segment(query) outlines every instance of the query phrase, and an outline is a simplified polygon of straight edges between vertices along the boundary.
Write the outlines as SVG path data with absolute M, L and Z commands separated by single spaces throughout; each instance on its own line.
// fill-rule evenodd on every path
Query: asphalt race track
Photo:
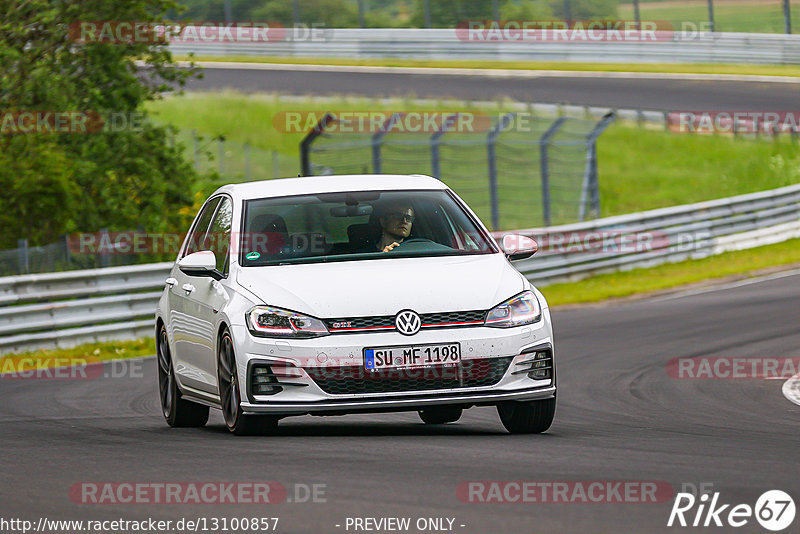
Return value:
M 456 487 L 464 481 L 667 481 L 677 493 L 683 483 L 712 483 L 722 502 L 753 504 L 764 490 L 781 489 L 797 498 L 800 493 L 797 441 L 800 409 L 781 395 L 782 380 L 677 380 L 666 374 L 666 362 L 672 358 L 690 356 L 800 356 L 797 303 L 800 298 L 800 274 L 739 286 L 673 298 L 554 311 L 559 379 L 559 404 L 554 426 L 543 436 L 510 436 L 504 432 L 493 408 L 469 409 L 458 424 L 426 428 L 414 413 L 323 418 L 304 417 L 283 420 L 276 437 L 236 438 L 227 432 L 218 412 L 212 410 L 212 421 L 203 429 L 170 429 L 164 424 L 158 403 L 154 358 L 143 361 L 144 376 L 87 380 L 0 380 L 3 468 L 0 472 L 4 514 L 26 519 L 118 519 L 224 517 L 280 517 L 278 532 L 343 533 L 346 517 L 453 517 L 455 533 L 570 532 L 655 532 L 665 530 L 672 501 L 653 504 L 520 503 L 510 504 L 465 503 L 457 498 Z M 291 490 L 295 484 L 326 484 L 326 502 L 259 505 L 75 504 L 68 495 L 71 485 L 85 481 L 118 482 L 278 481 Z M 753 519 L 737 532 L 765 532 Z M 798 532 L 796 520 L 786 532 Z
M 773 83 L 745 81 L 709 81 L 670 79 L 642 79 L 571 77 L 552 77 L 528 78 L 392 73 L 285 70 L 267 70 L 232 68 L 209 68 L 204 70 L 204 78 L 187 82 L 186 90 L 211 90 L 234 89 L 246 92 L 268 92 L 307 95 L 415 96 L 422 98 L 453 98 L 475 100 L 494 100 L 507 97 L 518 101 L 602 106 L 676 111 L 687 110 L 795 110 L 800 96 L 800 83 Z

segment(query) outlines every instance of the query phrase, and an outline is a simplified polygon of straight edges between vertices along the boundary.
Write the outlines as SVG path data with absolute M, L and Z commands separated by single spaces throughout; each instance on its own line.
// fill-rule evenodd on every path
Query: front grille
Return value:
M 436 367 L 412 369 L 393 369 L 370 372 L 365 370 L 362 366 L 344 366 L 304 369 L 314 381 L 326 394 L 362 394 L 419 391 L 490 386 L 500 382 L 511 362 L 513 357 L 494 358 L 463 360 L 458 367 Z
M 359 317 L 328 319 L 323 319 L 325 325 L 331 333 L 361 333 L 373 331 L 395 330 L 395 316 L 372 316 L 370 317 Z M 420 314 L 422 324 L 421 328 L 443 328 L 467 326 L 478 326 L 485 322 L 486 311 L 477 310 L 475 311 L 445 312 Z

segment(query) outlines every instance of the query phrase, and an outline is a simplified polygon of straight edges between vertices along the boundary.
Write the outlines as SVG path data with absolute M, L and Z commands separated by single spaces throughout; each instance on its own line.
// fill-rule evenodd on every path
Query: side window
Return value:
M 219 272 L 227 275 L 228 267 L 228 263 L 231 235 L 232 213 L 232 207 L 231 202 L 228 198 L 224 198 L 221 202 L 215 218 L 211 225 L 208 235 L 208 250 L 214 252 L 217 261 L 216 267 Z
M 207 250 L 206 239 L 207 230 L 220 199 L 215 198 L 204 206 L 197 220 L 188 237 L 188 243 L 185 251 L 184 256 L 198 251 Z

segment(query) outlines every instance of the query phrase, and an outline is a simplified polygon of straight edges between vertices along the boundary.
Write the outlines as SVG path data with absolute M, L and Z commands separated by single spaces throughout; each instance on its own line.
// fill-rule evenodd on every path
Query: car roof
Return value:
M 374 174 L 372 175 L 336 175 L 275 179 L 226 185 L 219 188 L 215 193 L 227 193 L 238 200 L 242 200 L 308 194 L 355 191 L 411 190 L 415 189 L 430 190 L 444 190 L 448 187 L 440 180 L 424 175 L 400 175 Z

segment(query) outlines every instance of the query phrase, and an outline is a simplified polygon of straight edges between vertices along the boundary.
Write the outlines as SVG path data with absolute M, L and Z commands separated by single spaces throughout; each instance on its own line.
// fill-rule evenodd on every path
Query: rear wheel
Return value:
M 221 406 L 225 422 L 231 432 L 237 435 L 264 435 L 275 431 L 278 425 L 278 418 L 274 416 L 245 415 L 242 411 L 238 376 L 235 355 L 231 334 L 226 328 L 221 335 L 218 354 L 218 380 Z
M 175 378 L 174 370 L 165 326 L 161 325 L 157 342 L 158 376 L 160 397 L 163 414 L 168 424 L 172 427 L 202 427 L 207 423 L 209 415 L 209 408 L 183 399 Z
M 463 411 L 462 407 L 442 406 L 437 406 L 425 409 L 418 412 L 420 417 L 425 424 L 442 424 L 454 422 L 459 420 Z
M 502 423 L 508 432 L 515 434 L 527 434 L 544 432 L 550 427 L 553 421 L 556 407 L 556 398 L 522 402 L 511 401 L 498 404 L 497 409 Z

